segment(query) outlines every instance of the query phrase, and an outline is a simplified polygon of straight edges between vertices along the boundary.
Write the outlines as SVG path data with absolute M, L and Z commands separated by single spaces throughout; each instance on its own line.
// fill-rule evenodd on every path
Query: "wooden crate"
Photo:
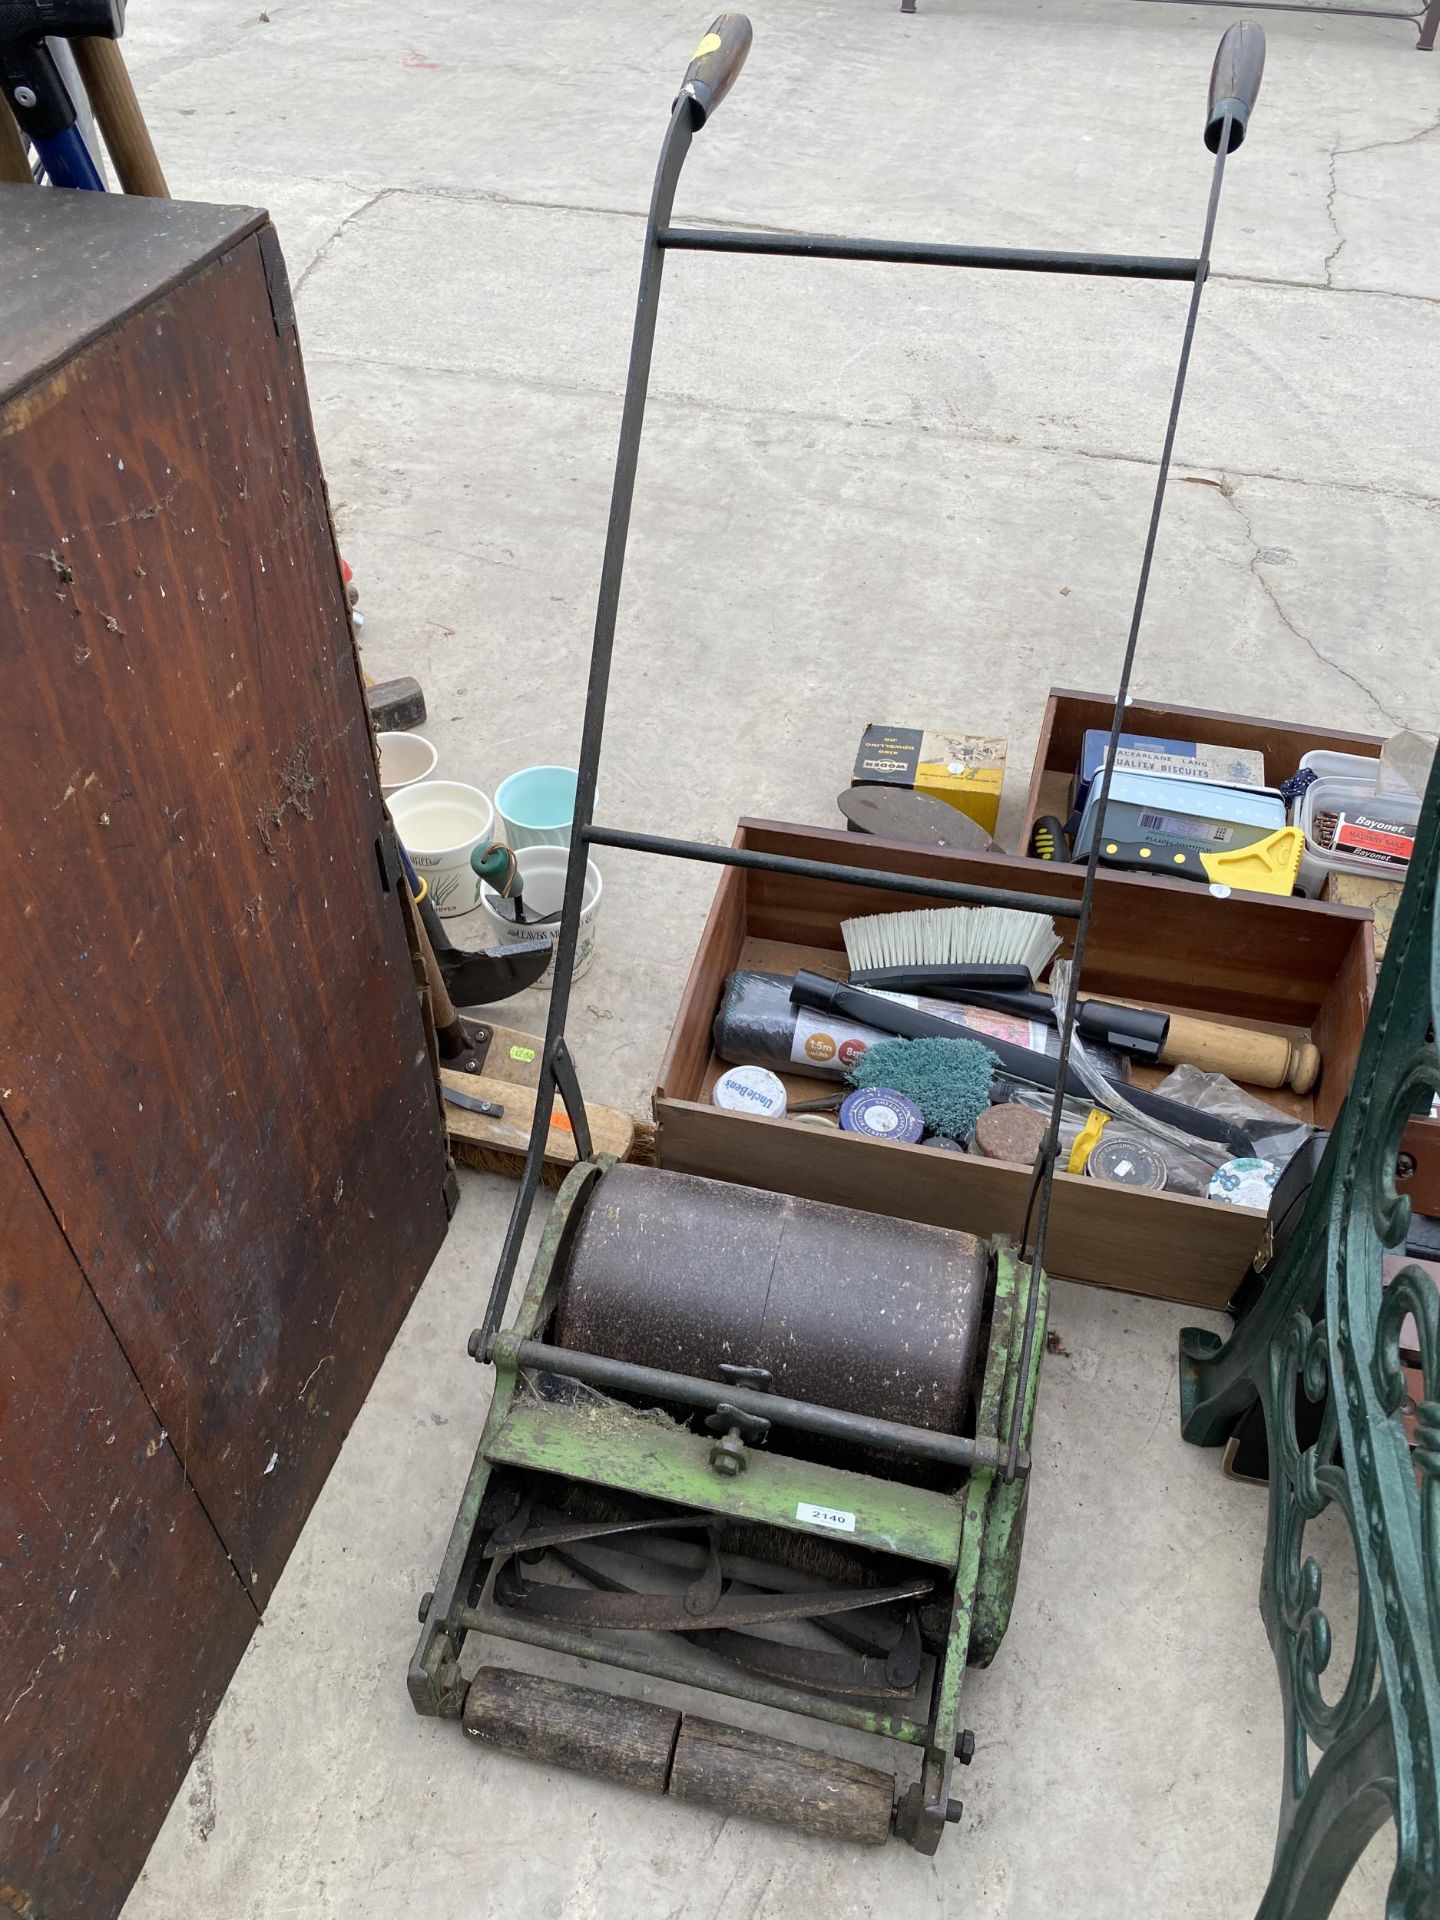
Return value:
M 1321 749 L 1377 758 L 1384 743 L 1382 737 L 1132 699 L 1126 718 L 1126 731 L 1200 740 L 1260 751 L 1264 755 L 1267 782 L 1274 787 L 1295 771 L 1303 754 Z M 1051 688 L 1030 777 L 1021 849 L 1028 849 L 1034 821 L 1047 813 L 1067 818 L 1073 802 L 1075 772 L 1085 731 L 1110 728 L 1114 710 L 1113 696 Z M 1398 1184 L 1419 1212 L 1440 1216 L 1440 1121 L 1426 1117 L 1409 1123 L 1400 1150 L 1414 1161 L 1414 1171 Z M 1158 874 L 1138 877 L 1148 885 L 1174 891 L 1195 885 Z M 1298 897 L 1285 905 L 1304 908 Z
M 1027 1167 L 859 1138 L 717 1109 L 707 1098 L 721 1067 L 711 1048 L 711 1028 L 726 977 L 737 966 L 844 973 L 842 920 L 891 908 L 946 904 L 935 898 L 885 896 L 855 885 L 728 868 L 716 891 L 654 1093 L 661 1166 L 983 1233 L 1020 1232 L 1031 1176 Z M 1143 876 L 1099 875 L 1083 982 L 1085 991 L 1202 1015 L 1308 1031 L 1321 1049 L 1324 1071 L 1314 1095 L 1261 1094 L 1278 1107 L 1324 1126 L 1332 1121 L 1353 1069 L 1374 977 L 1372 928 L 1364 910 L 1237 895 L 1219 902 L 1202 889 L 1156 888 Z M 1055 1275 L 1213 1309 L 1226 1306 L 1258 1246 L 1264 1215 L 1182 1195 L 1131 1191 L 1063 1172 L 1057 1177 L 1047 1264 Z M 739 823 L 737 846 L 937 879 L 1016 887 L 1060 899 L 1079 898 L 1081 872 L 999 854 L 963 855 L 815 828 L 748 819 Z M 823 1091 L 822 1082 L 795 1077 L 788 1082 L 796 1098 Z M 1153 1084 L 1164 1075 L 1142 1069 L 1136 1080 Z M 1068 947 L 1074 921 L 1058 920 Z
M 1275 786 L 1295 772 L 1302 754 L 1323 750 L 1378 757 L 1384 741 L 1374 736 L 1133 699 L 1126 712 L 1125 732 L 1204 741 L 1263 753 L 1267 784 Z M 1075 774 L 1085 732 L 1097 729 L 1108 731 L 1114 715 L 1114 696 L 1051 688 L 1032 767 L 1020 849 L 1027 850 L 1035 819 L 1050 813 L 1065 821 L 1073 805 Z M 1143 876 L 1173 889 L 1195 884 L 1158 875 Z
M 442 1119 L 397 899 L 379 854 L 385 816 L 283 264 L 270 223 L 257 211 L 0 186 L 0 748 L 0 1139 L 13 1143 L 14 1231 L 0 1227 L 0 1613 L 0 1908 L 101 1920 L 116 1912 L 446 1227 L 447 1168 Z

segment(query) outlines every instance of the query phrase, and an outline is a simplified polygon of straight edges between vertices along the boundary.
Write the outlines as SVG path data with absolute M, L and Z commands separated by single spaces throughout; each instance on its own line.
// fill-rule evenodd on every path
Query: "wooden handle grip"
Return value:
M 1256 22 L 1240 21 L 1227 28 L 1219 44 L 1211 74 L 1205 136 L 1206 145 L 1213 154 L 1218 150 L 1223 124 L 1229 115 L 1230 128 L 1227 152 L 1233 152 L 1244 140 L 1263 74 L 1266 50 L 1264 32 Z
M 8 105 L 0 98 L 0 181 L 18 184 L 32 184 L 33 177 L 26 148 Z
M 1161 1057 L 1166 1065 L 1188 1064 L 1222 1074 L 1239 1083 L 1274 1089 L 1288 1087 L 1297 1094 L 1309 1093 L 1318 1081 L 1321 1063 L 1319 1049 L 1311 1042 L 1296 1043 L 1283 1034 L 1229 1026 L 1174 1014 Z
M 162 198 L 171 196 L 120 48 L 113 39 L 77 38 L 70 43 L 95 117 L 125 193 Z
M 439 965 L 434 946 L 424 925 L 419 908 L 406 883 L 401 888 L 403 907 L 408 917 L 412 942 L 422 963 L 430 1004 L 431 1018 L 435 1029 L 437 1050 L 442 1059 L 453 1060 L 465 1054 L 470 1044 L 462 1021 L 456 1011 Z
M 727 94 L 745 63 L 752 41 L 752 28 L 748 17 L 740 13 L 721 13 L 701 39 L 684 77 L 678 97 L 688 97 L 693 103 L 696 128 L 703 126 Z

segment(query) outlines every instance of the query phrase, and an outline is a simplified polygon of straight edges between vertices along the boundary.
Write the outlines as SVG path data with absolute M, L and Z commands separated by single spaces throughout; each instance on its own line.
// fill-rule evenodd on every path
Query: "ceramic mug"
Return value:
M 536 766 L 520 770 L 502 781 L 496 793 L 495 803 L 503 840 L 516 851 L 533 846 L 569 848 L 579 774 L 574 769 L 561 766 Z
M 523 903 L 527 915 L 538 917 L 557 912 L 562 905 L 569 854 L 567 849 L 540 846 L 523 848 L 516 856 L 523 885 Z M 487 883 L 482 885 L 479 905 L 485 916 L 488 938 L 511 944 L 545 938 L 553 948 L 559 939 L 560 922 L 538 928 L 511 918 L 512 902 L 503 899 Z M 587 972 L 593 959 L 597 915 L 602 891 L 601 874 L 593 861 L 587 861 L 573 979 Z M 554 965 L 553 959 L 540 979 L 547 982 L 553 977 Z
M 387 798 L 406 787 L 429 778 L 438 763 L 438 752 L 430 741 L 417 733 L 402 731 L 381 731 L 376 736 L 379 759 L 382 796 Z
M 471 852 L 491 839 L 495 812 L 489 797 L 477 788 L 456 780 L 425 780 L 398 790 L 388 802 L 395 830 L 419 875 L 426 880 L 431 901 L 442 918 L 454 918 L 473 910 L 479 901 L 481 883 L 470 865 Z

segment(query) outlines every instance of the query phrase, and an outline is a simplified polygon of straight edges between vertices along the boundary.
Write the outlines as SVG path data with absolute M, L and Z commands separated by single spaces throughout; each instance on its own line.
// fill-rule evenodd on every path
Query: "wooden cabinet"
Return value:
M 116 1910 L 446 1227 L 444 1129 L 399 908 L 382 850 L 383 810 L 283 263 L 265 216 L 250 211 L 0 186 L 0 1119 L 0 1208 L 0 1530 L 0 1909 L 100 1917 Z

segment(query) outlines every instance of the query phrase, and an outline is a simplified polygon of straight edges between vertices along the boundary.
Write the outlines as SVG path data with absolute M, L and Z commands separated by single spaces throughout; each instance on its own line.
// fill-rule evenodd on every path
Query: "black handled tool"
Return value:
M 1056 815 L 1046 815 L 1037 819 L 1032 830 L 1029 853 L 1031 857 L 1049 861 L 1063 861 L 1069 857 L 1069 847 L 1063 824 Z
M 916 967 L 850 972 L 851 985 L 928 996 L 1059 1025 L 1056 1004 L 1051 995 L 1034 989 L 1025 969 Z M 1125 1054 L 1143 1065 L 1160 1063 L 1169 1032 L 1170 1016 L 1162 1012 L 1088 999 L 1079 1003 L 1077 1030 L 1087 1040 Z M 1009 973 L 1025 973 L 1024 986 L 960 978 L 966 974 Z
M 116 39 L 124 29 L 124 0 L 0 0 L 0 86 L 18 125 L 38 153 L 51 185 L 90 191 L 103 190 L 104 183 L 87 146 L 77 130 L 77 112 L 48 41 L 49 37 Z
M 1213 154 L 1218 151 L 1222 130 L 1228 118 L 1230 130 L 1226 152 L 1233 152 L 1243 143 L 1260 86 L 1265 64 L 1265 37 L 1259 24 L 1243 20 L 1230 26 L 1222 36 L 1212 69 L 1204 143 Z
M 953 999 L 971 999 L 975 993 L 1024 994 L 1033 990 L 1033 979 L 1029 969 L 1022 965 L 925 965 L 851 969 L 849 977 L 852 985 L 876 991 L 899 992 Z
M 684 76 L 677 98 L 687 97 L 694 103 L 694 127 L 702 127 L 727 94 L 744 65 L 753 38 L 750 20 L 741 13 L 721 13 L 700 41 Z
M 792 1004 L 832 1013 L 884 1033 L 903 1038 L 970 1038 L 987 1047 L 1008 1076 L 1052 1090 L 1058 1083 L 1058 1062 L 1054 1057 L 998 1039 L 986 1033 L 826 977 L 802 970 L 796 976 L 791 991 Z M 1233 1156 L 1251 1156 L 1254 1144 L 1246 1130 L 1204 1111 L 1107 1078 L 1117 1095 L 1138 1111 L 1194 1137 L 1224 1145 Z M 1075 1070 L 1067 1070 L 1064 1085 L 1065 1095 L 1093 1101 L 1096 1097 Z
M 549 940 L 508 944 L 489 950 L 464 950 L 453 945 L 429 896 L 428 883 L 420 878 L 397 836 L 395 842 L 401 865 L 435 964 L 450 1001 L 457 1007 L 487 1005 L 519 993 L 537 982 L 546 971 L 552 952 Z

